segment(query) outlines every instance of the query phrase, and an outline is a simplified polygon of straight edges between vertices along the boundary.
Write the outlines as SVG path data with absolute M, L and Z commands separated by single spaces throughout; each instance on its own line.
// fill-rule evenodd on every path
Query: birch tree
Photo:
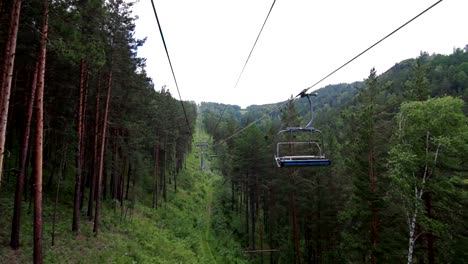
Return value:
M 423 102 L 410 102 L 402 104 L 400 112 L 397 116 L 398 128 L 395 134 L 396 143 L 390 152 L 390 173 L 395 193 L 403 206 L 408 232 L 408 242 L 407 263 L 411 264 L 414 260 L 415 242 L 423 234 L 416 229 L 418 224 L 425 224 L 421 220 L 424 216 L 423 196 L 427 190 L 428 183 L 433 177 L 438 177 L 439 166 L 444 155 L 459 156 L 462 163 L 463 152 L 462 148 L 466 147 L 468 140 L 467 119 L 462 111 L 463 101 L 452 97 L 430 99 Z

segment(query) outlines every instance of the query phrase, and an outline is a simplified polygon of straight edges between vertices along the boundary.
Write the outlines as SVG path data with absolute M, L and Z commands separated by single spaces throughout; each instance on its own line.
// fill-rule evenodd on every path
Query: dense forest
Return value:
M 57 0 L 51 1 L 7 0 L 0 2 L 0 208 L 0 263 L 364 263 L 463 263 L 468 256 L 468 164 L 466 156 L 468 152 L 468 46 L 456 49 L 449 55 L 421 53 L 419 58 L 404 60 L 380 75 L 373 68 L 366 79 L 350 84 L 329 85 L 316 91 L 318 96 L 312 98 L 314 126 L 323 131 L 322 147 L 333 165 L 321 167 L 277 168 L 274 159 L 279 130 L 293 126 L 303 126 L 312 118 L 307 100 L 295 98 L 277 104 L 242 107 L 208 102 L 200 103 L 178 100 L 164 87 L 155 87 L 146 70 L 145 59 L 136 56 L 145 39 L 135 39 L 135 17 L 132 13 L 132 3 L 119 0 Z
M 1 146 L 0 211 L 2 215 L 0 233 L 0 263 L 51 262 L 132 262 L 131 260 L 155 263 L 163 252 L 173 250 L 171 257 L 181 257 L 185 253 L 175 245 L 167 246 L 174 238 L 164 242 L 167 238 L 157 225 L 143 228 L 151 219 L 160 218 L 158 225 L 174 226 L 169 201 L 174 201 L 174 193 L 191 189 L 186 178 L 178 178 L 192 148 L 197 110 L 194 102 L 176 100 L 166 88 L 156 89 L 145 71 L 145 58 L 137 58 L 137 49 L 146 41 L 134 38 L 135 18 L 131 11 L 132 4 L 124 1 L 29 1 L 13 0 L 0 3 L 1 91 Z M 158 238 L 152 237 L 148 244 L 124 241 L 119 248 L 117 236 L 109 236 L 120 225 L 121 241 L 139 230 L 140 237 L 161 231 Z M 84 258 L 85 247 L 98 257 Z M 155 243 L 164 249 L 150 254 Z M 154 213 L 165 208 L 167 217 Z M 119 256 L 124 249 L 131 252 L 125 256 Z M 186 250 L 192 246 L 188 244 L 178 247 Z M 193 262 L 203 262 L 199 256 Z M 186 207 L 194 206 L 191 201 Z
M 200 110 L 205 128 L 213 138 L 213 150 L 218 157 L 217 166 L 225 178 L 223 202 L 218 209 L 236 221 L 224 223 L 232 228 L 245 247 L 252 249 L 256 262 L 285 263 L 462 263 L 466 261 L 468 244 L 468 185 L 468 120 L 467 116 L 468 84 L 468 46 L 463 49 L 456 48 L 451 55 L 421 53 L 418 58 L 402 61 L 379 76 L 374 68 L 363 82 L 332 85 L 317 90 L 318 96 L 312 98 L 314 125 L 322 131 L 324 140 L 323 147 L 333 165 L 321 167 L 277 168 L 274 159 L 278 131 L 287 127 L 304 126 L 311 119 L 308 100 L 299 98 L 272 105 L 251 106 L 242 111 L 236 106 L 202 102 Z

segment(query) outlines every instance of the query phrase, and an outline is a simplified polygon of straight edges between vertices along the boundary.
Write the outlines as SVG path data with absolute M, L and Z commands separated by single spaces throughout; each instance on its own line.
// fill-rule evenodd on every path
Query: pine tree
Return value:
M 369 77 L 365 81 L 365 86 L 359 90 L 358 105 L 353 107 L 349 116 L 350 127 L 348 131 L 347 138 L 354 140 L 348 142 L 348 156 L 346 163 L 353 178 L 353 194 L 349 210 L 350 223 L 352 232 L 346 231 L 346 237 L 350 239 L 347 243 L 353 253 L 362 254 L 354 257 L 360 259 L 366 262 L 377 263 L 378 237 L 378 206 L 379 202 L 378 177 L 376 150 L 376 121 L 377 117 L 376 100 L 379 88 L 375 69 L 371 69 Z M 355 217 L 360 217 L 359 222 Z M 369 238 L 365 235 L 369 233 Z
M 8 35 L 3 58 L 4 59 L 2 71 L 0 90 L 0 188 L 2 178 L 3 164 L 5 148 L 6 135 L 8 116 L 9 105 L 11 89 L 15 59 L 17 42 L 17 38 L 19 26 L 21 6 L 22 2 L 21 0 L 14 0 L 11 10 Z
M 35 150 L 34 161 L 34 243 L 33 256 L 34 263 L 43 263 L 42 224 L 42 181 L 43 169 L 42 165 L 43 161 L 43 119 L 44 115 L 43 104 L 45 80 L 46 52 L 46 45 L 48 33 L 48 28 L 49 6 L 48 0 L 43 0 L 43 14 L 41 32 L 39 51 L 39 59 L 38 78 L 37 82 L 38 86 L 36 92 L 36 134 L 34 152 Z

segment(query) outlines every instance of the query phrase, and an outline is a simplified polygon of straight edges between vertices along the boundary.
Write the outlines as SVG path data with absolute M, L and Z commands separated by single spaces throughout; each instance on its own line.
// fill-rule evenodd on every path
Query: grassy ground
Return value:
M 204 172 L 200 171 L 199 160 L 192 153 L 187 160 L 186 168 L 178 176 L 178 189 L 176 194 L 172 185 L 168 185 L 168 202 L 155 210 L 137 201 L 134 210 L 124 207 L 123 212 L 118 204 L 114 211 L 112 202 L 104 202 L 101 232 L 98 237 L 94 237 L 92 230 L 93 225 L 83 214 L 80 224 L 80 232 L 76 237 L 71 233 L 72 201 L 71 197 L 65 197 L 60 205 L 57 220 L 55 246 L 51 246 L 51 237 L 53 206 L 53 198 L 44 196 L 44 230 L 44 263 L 243 263 L 247 261 L 240 252 L 240 247 L 226 229 L 221 238 L 212 228 L 212 210 L 216 192 L 222 188 L 221 176 L 209 171 L 209 164 Z M 32 263 L 32 213 L 25 202 L 23 209 L 21 233 L 21 248 L 15 252 L 8 246 L 10 235 L 14 190 L 14 184 L 11 182 L 3 185 L 0 194 L 0 258 L 0 263 Z

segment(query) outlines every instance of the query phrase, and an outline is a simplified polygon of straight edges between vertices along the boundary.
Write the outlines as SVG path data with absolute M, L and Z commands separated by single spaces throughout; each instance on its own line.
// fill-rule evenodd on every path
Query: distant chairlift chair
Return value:
M 309 94 L 302 93 L 300 98 L 307 97 L 310 107 L 311 119 L 305 127 L 289 127 L 278 132 L 278 139 L 275 156 L 275 160 L 278 167 L 293 167 L 316 166 L 326 166 L 331 164 L 331 160 L 327 159 L 323 150 L 323 139 L 321 131 L 312 126 L 313 120 L 313 111 L 311 101 L 309 96 L 317 96 L 317 93 Z

